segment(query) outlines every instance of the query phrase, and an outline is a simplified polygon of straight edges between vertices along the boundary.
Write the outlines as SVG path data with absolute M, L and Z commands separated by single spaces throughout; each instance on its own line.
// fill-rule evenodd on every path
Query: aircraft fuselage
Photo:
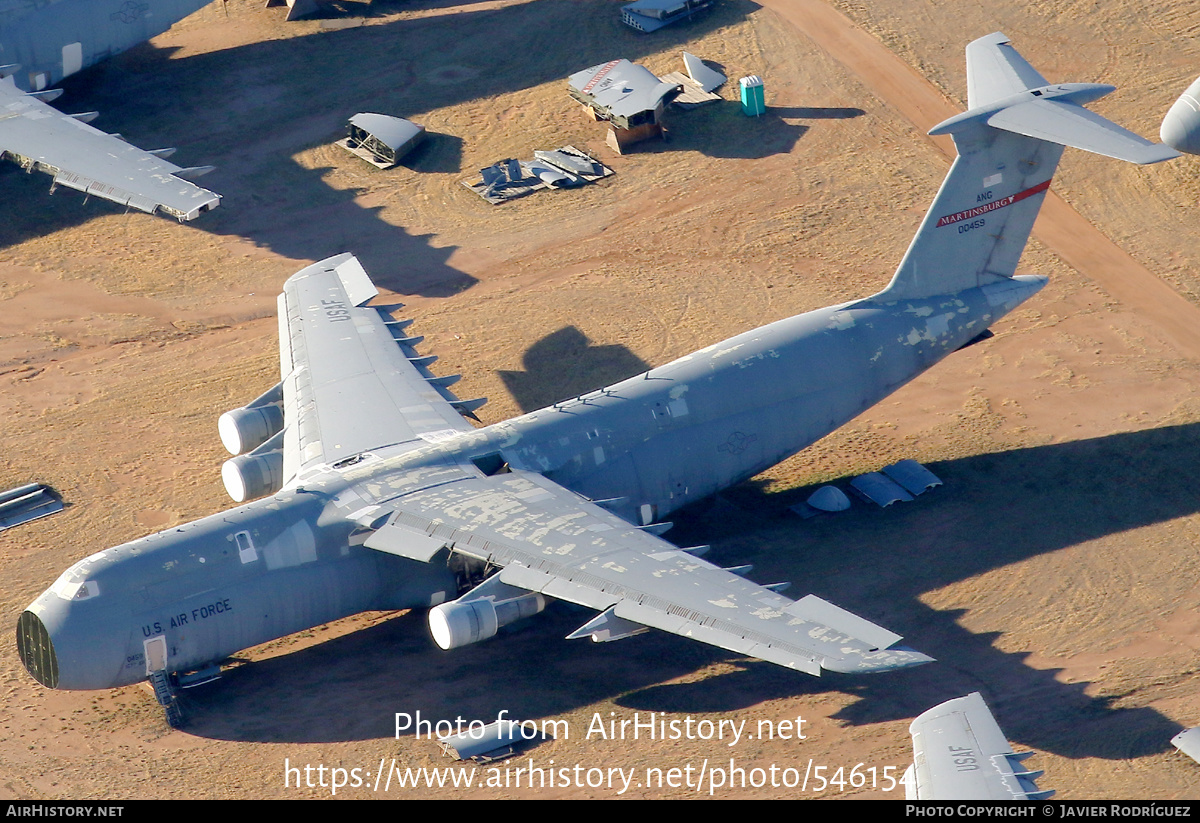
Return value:
M 59 0 L 48 2 L 29 0 L 0 0 L 0 65 L 16 66 L 10 71 L 18 87 L 26 91 L 38 91 L 55 85 L 65 78 L 102 60 L 120 53 L 166 31 L 171 25 L 208 4 L 212 0 Z
M 419 563 L 363 547 L 373 510 L 408 493 L 476 473 L 491 454 L 513 467 L 539 472 L 589 499 L 600 500 L 628 521 L 645 525 L 774 465 L 848 421 L 984 331 L 1045 284 L 1044 278 L 1019 277 L 941 297 L 885 303 L 875 298 L 809 312 L 742 334 L 597 392 L 433 444 L 414 441 L 376 450 L 359 460 L 310 470 L 273 496 L 98 553 L 69 568 L 19 619 L 18 644 L 23 662 L 38 681 L 53 688 L 92 689 L 117 687 L 145 679 L 150 645 L 165 642 L 168 670 L 181 673 L 218 662 L 245 648 L 365 610 L 427 607 L 456 597 L 457 577 L 446 565 Z

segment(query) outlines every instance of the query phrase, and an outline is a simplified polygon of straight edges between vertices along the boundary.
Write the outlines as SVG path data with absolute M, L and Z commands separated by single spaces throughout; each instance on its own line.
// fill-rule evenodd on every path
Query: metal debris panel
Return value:
M 706 92 L 713 92 L 727 81 L 727 77 L 723 74 L 708 67 L 701 58 L 687 52 L 683 52 L 683 59 L 688 76 L 699 85 Z
M 39 518 L 62 511 L 65 505 L 46 486 L 36 483 L 30 483 L 0 493 L 0 531 Z
M 664 75 L 660 79 L 665 83 L 682 86 L 683 92 L 672 101 L 675 105 L 684 108 L 691 108 L 700 105 L 721 100 L 721 96 L 704 90 L 700 84 L 686 74 L 677 71 Z
M 920 463 L 912 459 L 905 459 L 882 469 L 883 473 L 913 495 L 917 496 L 933 488 L 943 485 L 940 479 Z
M 528 724 L 507 720 L 499 720 L 486 725 L 469 729 L 461 733 L 438 738 L 438 744 L 444 754 L 459 759 L 485 763 L 510 757 L 547 739 L 554 739 L 539 728 L 531 729 Z
M 480 170 L 481 180 L 462 180 L 463 185 L 494 205 L 518 198 L 539 190 L 574 187 L 597 181 L 613 174 L 612 169 L 571 145 L 552 151 L 535 151 L 533 161 L 505 160 Z
M 335 143 L 341 147 L 381 169 L 392 168 L 425 137 L 425 127 L 402 118 L 374 113 L 357 113 L 348 120 L 349 136 Z
M 698 12 L 711 6 L 715 0 L 637 0 L 622 8 L 622 22 L 636 30 L 648 33 L 687 18 Z
M 871 472 L 855 478 L 850 482 L 851 487 L 862 496 L 882 507 L 886 507 L 896 502 L 907 502 L 915 499 L 904 488 L 879 472 Z
M 664 82 L 645 67 L 622 58 L 595 65 L 568 76 L 568 92 L 574 99 L 593 108 L 602 119 L 611 120 L 623 128 L 640 125 L 648 112 L 656 112 L 679 91 L 679 83 Z
M 851 501 L 840 488 L 828 484 L 818 489 L 805 501 L 790 507 L 789 510 L 805 519 L 811 518 L 820 512 L 831 513 L 847 510 L 851 507 Z
M 1170 742 L 1182 752 L 1194 760 L 1200 763 L 1200 727 L 1184 730 L 1173 737 Z

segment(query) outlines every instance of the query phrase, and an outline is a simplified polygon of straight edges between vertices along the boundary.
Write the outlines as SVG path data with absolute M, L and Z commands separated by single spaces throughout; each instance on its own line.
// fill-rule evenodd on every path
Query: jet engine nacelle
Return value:
M 471 644 L 494 636 L 501 627 L 541 612 L 546 607 L 546 598 L 539 593 L 530 593 L 512 599 L 497 601 L 491 598 L 480 598 L 464 602 L 460 600 L 439 605 L 429 612 L 428 623 L 435 642 L 443 649 L 448 650 Z
M 265 450 L 260 449 L 252 453 L 234 457 L 223 464 L 221 474 L 226 491 L 235 502 L 240 503 L 280 491 L 283 484 L 283 449 Z
M 1164 118 L 1160 130 L 1160 135 L 1163 142 L 1179 151 L 1194 154 L 1200 154 L 1200 78 L 1198 78 L 1180 97 L 1171 107 Z
M 232 455 L 240 455 L 257 448 L 281 431 L 284 425 L 282 405 L 282 384 L 280 383 L 244 407 L 227 412 L 218 419 L 218 431 L 223 445 Z

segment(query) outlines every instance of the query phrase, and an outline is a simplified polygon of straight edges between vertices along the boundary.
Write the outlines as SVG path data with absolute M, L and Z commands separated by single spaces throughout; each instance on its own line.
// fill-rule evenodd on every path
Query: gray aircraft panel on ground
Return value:
M 170 150 L 149 153 L 60 112 L 25 92 L 40 93 L 74 73 L 166 31 L 174 23 L 207 4 L 208 0 L 51 0 L 0 0 L 0 129 L 0 157 L 7 156 L 26 169 L 48 172 L 56 183 L 148 212 L 162 211 L 185 221 L 219 205 L 220 196 L 185 179 L 203 173 L 207 167 L 184 169 L 162 159 Z
M 225 513 L 101 552 L 70 567 L 18 620 L 18 648 L 24 664 L 42 684 L 60 688 L 105 688 L 209 668 L 242 648 L 366 609 L 429 607 L 433 638 L 446 649 L 482 640 L 558 598 L 599 611 L 570 636 L 612 641 L 657 628 L 813 674 L 886 670 L 926 662 L 928 656 L 896 646 L 900 636 L 812 595 L 794 602 L 662 540 L 671 512 L 757 474 L 824 436 L 966 344 L 1042 288 L 1046 278 L 1013 274 L 1065 143 L 1081 142 L 1077 119 L 1053 117 L 1054 143 L 991 122 L 1008 107 L 1027 106 L 1022 123 L 1057 108 L 1082 108 L 1068 86 L 1013 90 L 1013 78 L 1029 75 L 1003 35 L 992 35 L 967 48 L 975 88 L 988 87 L 989 102 L 937 127 L 952 135 L 959 154 L 889 287 L 870 297 L 802 314 L 741 334 L 604 389 L 477 430 L 461 422 L 481 401 L 459 401 L 413 349 L 417 342 L 385 307 L 368 307 L 376 288 L 348 253 L 311 265 L 288 280 L 280 300 L 281 384 L 220 421 L 222 441 L 237 454 L 222 470 L 234 499 L 266 496 Z M 1104 139 L 1130 157 L 1164 159 L 1141 139 L 1110 123 Z M 982 79 L 998 65 L 1011 67 L 997 80 Z M 170 716 L 172 696 L 158 689 Z

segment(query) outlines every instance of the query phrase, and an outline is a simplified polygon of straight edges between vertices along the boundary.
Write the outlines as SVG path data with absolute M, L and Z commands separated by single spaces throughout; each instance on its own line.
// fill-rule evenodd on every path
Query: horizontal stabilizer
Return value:
M 1151 164 L 1178 157 L 1179 153 L 1170 147 L 1152 142 L 1075 103 L 1056 100 L 1037 99 L 1005 108 L 988 118 L 988 125 L 1030 137 L 1056 143 L 1139 164 Z

